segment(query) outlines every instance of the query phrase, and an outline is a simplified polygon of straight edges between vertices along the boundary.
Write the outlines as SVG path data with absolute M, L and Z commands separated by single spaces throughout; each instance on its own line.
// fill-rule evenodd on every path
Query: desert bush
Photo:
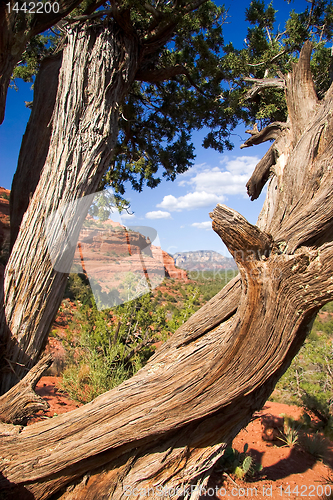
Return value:
M 286 447 L 292 448 L 298 443 L 299 439 L 299 432 L 301 428 L 301 424 L 297 423 L 293 418 L 284 415 L 283 422 L 283 433 L 281 430 L 278 437 L 277 437 L 279 441 L 283 443 L 283 446 L 288 446 Z
M 67 337 L 64 341 L 67 355 L 66 362 L 67 367 L 63 373 L 62 386 L 72 398 L 82 402 L 87 402 L 104 392 L 111 389 L 130 377 L 145 364 L 154 351 L 153 344 L 166 336 L 166 322 L 165 311 L 160 307 L 152 307 L 153 302 L 149 293 L 135 300 L 126 303 L 111 310 L 98 311 L 96 304 L 78 304 L 71 323 Z

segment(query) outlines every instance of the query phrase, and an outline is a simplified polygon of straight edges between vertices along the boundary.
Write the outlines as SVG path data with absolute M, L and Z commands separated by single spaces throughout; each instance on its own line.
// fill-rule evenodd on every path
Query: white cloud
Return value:
M 220 195 L 216 195 L 203 191 L 194 191 L 196 192 L 189 193 L 183 196 L 176 198 L 175 196 L 171 195 L 164 196 L 164 197 L 161 203 L 157 205 L 157 207 L 166 209 L 172 211 L 190 210 L 192 209 L 213 206 L 217 203 L 221 203 L 224 201 L 224 197 Z
M 196 208 L 209 207 L 226 201 L 226 196 L 231 195 L 240 195 L 247 196 L 246 191 L 246 184 L 260 159 L 256 156 L 240 156 L 231 158 L 227 157 L 220 162 L 221 166 L 216 166 L 211 168 L 205 163 L 196 165 L 185 173 L 180 176 L 179 187 L 187 187 L 191 192 L 177 198 L 173 195 L 164 196 L 163 201 L 156 206 L 169 211 L 191 210 Z
M 172 218 L 170 213 L 166 211 L 165 211 L 157 210 L 159 211 L 155 211 L 147 212 L 145 216 L 148 219 L 170 219 Z
M 224 163 L 226 169 L 234 174 L 244 174 L 251 175 L 256 165 L 260 160 L 260 158 L 256 156 L 241 156 L 233 159 L 223 159 L 221 162 L 222 166 Z
M 190 225 L 196 228 L 199 229 L 211 230 L 212 228 L 212 222 L 210 221 L 206 221 L 204 222 L 199 222 L 193 223 Z
M 222 167 L 217 167 L 209 168 L 206 164 L 197 166 L 194 176 L 190 179 L 184 179 L 178 184 L 182 186 L 188 185 L 193 187 L 196 191 L 203 191 L 207 193 L 218 195 L 235 195 L 242 194 L 246 195 L 246 184 L 252 173 L 256 165 L 260 159 L 255 156 L 242 156 L 231 159 L 223 159 L 221 162 Z

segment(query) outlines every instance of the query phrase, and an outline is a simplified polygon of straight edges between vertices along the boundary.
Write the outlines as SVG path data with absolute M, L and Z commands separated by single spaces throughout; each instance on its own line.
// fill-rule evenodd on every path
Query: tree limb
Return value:
M 50 407 L 47 402 L 35 393 L 34 389 L 42 375 L 51 365 L 53 361 L 52 355 L 48 354 L 39 361 L 27 374 L 27 375 L 6 393 L 0 397 L 0 420 L 5 423 L 9 423 L 16 424 L 25 422 L 27 418 L 33 415 L 40 410 L 46 410 Z
M 255 145 L 258 145 L 269 140 L 275 140 L 282 134 L 280 133 L 289 128 L 288 124 L 284 122 L 273 122 L 259 132 L 255 123 L 253 130 L 246 130 L 246 134 L 247 133 L 251 134 L 251 137 L 244 142 L 240 147 L 241 149 Z
M 207 2 L 207 0 L 198 0 L 191 3 L 190 3 L 186 6 L 185 7 L 185 11 L 182 12 L 184 13 L 182 14 L 191 12 L 193 11 L 200 7 L 201 5 Z
M 114 19 L 117 23 L 127 35 L 131 36 L 135 36 L 135 31 L 132 23 L 130 14 L 131 10 L 132 9 L 128 8 L 119 9 L 115 1 L 116 0 L 111 0 L 112 14 Z
M 146 38 L 142 43 L 144 51 L 144 55 L 146 56 L 157 51 L 161 47 L 168 41 L 169 41 L 175 31 L 176 27 L 177 27 L 178 21 L 177 17 L 175 15 L 175 20 L 161 27 L 152 35 Z
M 265 88 L 274 88 L 285 89 L 286 86 L 284 78 L 272 78 L 258 79 L 249 77 L 245 77 L 244 80 L 255 84 L 251 89 L 249 89 L 245 95 L 245 99 L 252 99 Z
M 80 22 L 85 22 L 83 21 L 99 18 L 105 15 L 109 15 L 113 14 L 113 10 L 111 9 L 105 9 L 107 10 L 103 10 L 95 12 L 91 14 L 82 15 L 69 18 L 65 18 L 65 21 L 69 24 L 71 24 L 79 21 Z
M 230 252 L 234 257 L 237 263 L 248 261 L 253 259 L 260 258 L 261 255 L 265 255 L 269 253 L 273 245 L 273 240 L 271 236 L 261 231 L 258 227 L 251 224 L 241 215 L 234 210 L 224 205 L 218 204 L 212 213 L 209 214 L 213 221 L 212 226 L 214 230 L 221 238 Z
M 33 17 L 30 26 L 29 38 L 30 38 L 48 29 L 70 13 L 76 7 L 83 1 L 81 0 L 59 0 L 59 12 L 57 13 L 52 12 L 48 13 L 36 13 Z
M 318 100 L 314 86 L 310 65 L 310 60 L 312 49 L 312 44 L 307 40 L 302 48 L 298 62 L 293 67 L 293 71 L 287 75 L 286 84 L 286 98 L 289 116 L 293 132 L 293 142 L 296 143 L 308 126 L 317 108 Z
M 161 12 L 160 12 L 151 5 L 145 2 L 144 7 L 147 11 L 147 12 L 151 13 L 155 20 L 159 22 L 162 18 L 163 16 Z
M 285 49 L 283 50 L 274 56 L 268 61 L 263 61 L 259 63 L 254 64 L 248 63 L 248 66 L 255 67 L 257 67 L 266 64 L 270 64 L 280 57 L 286 53 L 286 51 Z

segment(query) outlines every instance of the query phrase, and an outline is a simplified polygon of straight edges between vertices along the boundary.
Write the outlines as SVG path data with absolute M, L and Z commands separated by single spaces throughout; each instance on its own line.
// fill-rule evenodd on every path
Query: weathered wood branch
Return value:
M 292 72 L 287 75 L 286 84 L 286 96 L 289 118 L 291 123 L 294 145 L 298 141 L 307 128 L 317 110 L 318 100 L 314 86 L 310 66 L 310 60 L 312 49 L 312 44 L 308 41 L 303 45 L 298 62 L 294 67 Z
M 41 410 L 46 410 L 50 407 L 47 402 L 35 393 L 34 389 L 35 389 L 37 383 L 43 374 L 51 365 L 53 361 L 52 355 L 49 354 L 44 357 L 29 371 L 25 377 L 21 380 L 5 394 L 0 397 L 0 420 L 5 423 L 10 423 L 15 424 L 24 423 L 28 417 L 32 416 L 37 412 Z
M 36 35 L 45 31 L 71 12 L 74 8 L 82 2 L 82 0 L 59 0 L 59 13 L 54 13 L 53 11 L 33 14 L 32 19 L 23 12 L 16 13 L 13 9 L 9 14 L 5 2 L 0 2 L 0 106 L 0 125 L 3 121 L 5 112 L 5 106 L 8 87 L 15 67 L 20 60 L 29 40 Z
M 329 300 L 333 292 L 331 277 L 332 244 L 322 248 L 319 261 L 317 250 L 293 256 L 272 254 L 265 260 L 255 260 L 257 273 L 243 274 L 243 299 L 234 317 L 214 328 L 194 342 L 181 348 L 162 350 L 134 377 L 109 393 L 99 397 L 93 402 L 68 414 L 23 429 L 19 436 L 5 438 L 0 446 L 0 456 L 7 458 L 1 469 L 8 481 L 22 484 L 38 498 L 46 498 L 62 485 L 76 477 L 83 477 L 90 469 L 111 463 L 110 473 L 115 489 L 114 498 L 121 498 L 121 492 L 132 474 L 131 484 L 135 484 L 134 477 L 139 484 L 160 484 L 158 477 L 165 483 L 167 476 L 173 485 L 170 466 L 180 459 L 179 450 L 189 455 L 181 470 L 185 469 L 187 482 L 198 477 L 198 470 L 189 468 L 189 463 L 203 460 L 203 452 L 213 460 L 223 452 L 225 441 L 230 440 L 234 429 L 244 424 L 244 414 L 240 410 L 241 420 L 230 421 L 230 412 L 238 407 L 249 413 L 261 404 L 303 341 L 310 321 L 322 302 Z M 265 246 L 265 237 L 255 232 L 253 240 L 258 247 Z M 320 270 L 322 279 L 307 287 L 313 274 Z M 274 274 L 277 279 L 271 281 L 269 290 L 265 285 L 267 277 Z M 168 435 L 184 437 L 184 451 L 177 438 Z M 27 450 L 24 457 L 15 451 L 23 447 Z M 185 377 L 184 364 L 190 367 L 189 378 Z M 213 423 L 207 436 L 207 417 Z M 124 477 L 120 471 L 130 467 Z M 67 469 L 66 478 L 60 473 Z M 288 330 L 289 336 L 281 335 Z M 88 481 L 86 488 L 93 487 Z M 267 386 L 261 383 L 270 380 Z M 281 283 L 280 274 L 285 278 Z
M 270 148 L 256 166 L 254 172 L 249 180 L 246 185 L 248 195 L 252 201 L 258 198 L 264 186 L 268 180 L 271 172 L 271 168 L 276 162 L 276 152 L 273 145 Z
M 275 139 L 275 141 L 257 165 L 251 177 L 246 185 L 248 194 L 252 200 L 257 199 L 266 183 L 271 175 L 281 175 L 283 167 L 286 161 L 286 157 L 288 153 L 291 139 L 290 136 L 290 130 L 288 124 L 283 124 L 279 125 L 279 122 L 275 123 L 273 129 L 266 130 L 268 127 L 259 132 L 258 130 L 249 131 L 253 136 L 247 140 L 245 144 L 258 144 L 268 139 Z
M 272 88 L 285 89 L 286 83 L 283 78 L 268 78 L 260 79 L 245 77 L 244 80 L 253 83 L 253 87 L 247 91 L 245 95 L 245 99 L 253 99 L 256 95 L 262 91 L 267 88 Z
M 136 80 L 148 82 L 153 83 L 164 81 L 172 78 L 178 75 L 187 74 L 187 70 L 181 65 L 177 65 L 175 66 L 167 67 L 159 69 L 153 70 L 147 70 L 147 71 L 140 69 L 135 76 Z
M 241 149 L 255 145 L 258 145 L 269 140 L 275 140 L 280 136 L 282 132 L 289 128 L 288 124 L 284 122 L 273 122 L 260 131 L 259 132 L 256 126 L 251 130 L 246 130 L 246 133 L 251 134 L 251 137 L 246 140 L 240 147 Z
M 112 13 L 113 17 L 116 22 L 127 35 L 131 37 L 135 36 L 135 32 L 131 18 L 131 9 L 128 7 L 120 8 L 118 3 L 114 0 L 111 0 Z
M 248 223 L 244 217 L 234 210 L 224 205 L 218 204 L 210 216 L 213 220 L 212 226 L 215 232 L 219 235 L 238 264 L 245 265 L 246 261 L 259 260 L 263 255 L 268 256 L 273 245 L 273 240 L 271 236 L 261 231 L 258 227 Z

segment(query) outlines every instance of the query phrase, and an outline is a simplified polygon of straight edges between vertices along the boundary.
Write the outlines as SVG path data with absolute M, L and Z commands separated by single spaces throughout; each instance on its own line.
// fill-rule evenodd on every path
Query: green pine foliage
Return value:
M 140 192 L 145 184 L 152 188 L 158 185 L 163 177 L 172 181 L 194 163 L 194 147 L 191 141 L 192 132 L 206 127 L 207 133 L 202 145 L 222 152 L 233 147 L 231 137 L 234 129 L 240 122 L 248 125 L 256 121 L 260 129 L 273 121 L 286 121 L 286 109 L 284 91 L 270 88 L 247 100 L 247 92 L 252 85 L 244 77 L 260 78 L 275 77 L 288 72 L 298 57 L 305 39 L 315 44 L 311 64 L 318 96 L 322 98 L 332 79 L 332 61 L 329 43 L 332 39 L 333 27 L 333 9 L 330 1 L 315 0 L 309 5 L 305 1 L 302 13 L 292 10 L 284 27 L 276 24 L 276 11 L 271 4 L 260 0 L 251 1 L 244 14 L 249 27 L 242 49 L 223 39 L 223 26 L 227 19 L 226 9 L 208 0 L 192 11 L 188 7 L 188 1 L 150 0 L 143 2 L 128 0 L 113 3 L 121 15 L 125 16 L 140 44 L 149 47 L 150 51 L 135 81 L 120 106 L 118 140 L 113 161 L 100 186 L 112 185 L 119 197 L 124 195 L 127 183 Z M 13 76 L 30 80 L 37 71 L 41 59 L 63 43 L 63 30 L 55 26 L 52 30 L 32 38 Z M 85 0 L 66 19 L 93 13 L 96 2 Z M 162 41 L 157 43 L 158 34 L 164 31 L 169 33 Z M 105 16 L 88 22 L 97 24 L 103 22 Z M 110 1 L 104 1 L 103 10 L 110 10 Z M 32 22 L 27 14 L 24 18 L 24 23 Z M 153 50 L 149 44 L 153 39 L 155 44 Z

